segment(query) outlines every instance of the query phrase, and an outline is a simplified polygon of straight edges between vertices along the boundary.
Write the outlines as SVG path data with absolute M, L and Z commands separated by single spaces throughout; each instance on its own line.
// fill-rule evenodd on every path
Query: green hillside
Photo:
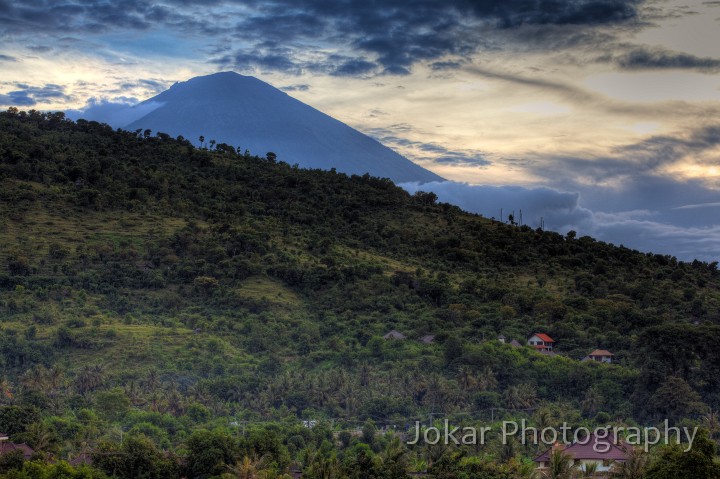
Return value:
M 388 180 L 305 169 L 242 152 L 242 146 L 218 145 L 212 152 L 160 133 L 118 131 L 95 122 L 65 120 L 64 115 L 11 111 L 0 113 L 0 365 L 0 429 L 54 457 L 67 458 L 93 447 L 115 447 L 121 432 L 190 458 L 200 442 L 248 428 L 237 450 L 270 453 L 279 471 L 293 461 L 309 467 L 312 448 L 364 425 L 373 456 L 391 439 L 373 439 L 368 427 L 398 427 L 432 417 L 461 422 L 517 417 L 544 424 L 653 423 L 668 417 L 672 423 L 706 424 L 720 404 L 720 275 L 715 264 L 679 262 L 673 257 L 643 253 L 582 237 L 493 221 L 438 202 L 432 193 L 408 194 Z M 547 333 L 558 342 L 553 357 L 498 342 L 498 335 L 524 342 L 532 332 Z M 579 361 L 597 347 L 615 353 L 613 366 Z M 338 461 L 350 461 L 344 447 L 357 447 L 361 438 L 343 439 Z M 495 464 L 501 460 L 495 448 L 481 456 Z M 392 329 L 405 334 L 405 340 L 382 339 Z M 318 420 L 323 426 L 309 431 L 299 420 Z M 526 447 L 517 451 L 517 462 L 537 452 Z M 425 335 L 436 336 L 430 345 L 419 341 Z

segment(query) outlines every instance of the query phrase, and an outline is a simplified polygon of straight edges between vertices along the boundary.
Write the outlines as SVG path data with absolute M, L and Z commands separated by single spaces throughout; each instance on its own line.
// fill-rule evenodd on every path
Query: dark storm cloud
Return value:
M 313 18 L 324 18 L 321 30 L 326 35 L 335 34 L 337 38 L 347 38 L 350 46 L 372 55 L 388 74 L 407 74 L 412 66 L 419 61 L 438 59 L 450 55 L 465 56 L 481 47 L 487 47 L 488 29 L 513 29 L 520 26 L 535 25 L 556 26 L 614 24 L 636 17 L 638 0 L 541 0 L 530 2 L 523 0 L 427 0 L 415 2 L 410 7 L 405 1 L 389 0 L 380 5 L 362 0 L 339 2 L 327 0 L 312 0 L 300 1 L 278 0 L 257 3 L 269 18 L 275 18 L 280 12 L 295 11 L 300 19 L 309 14 Z M 296 26 L 299 33 L 305 30 L 305 21 Z M 289 18 L 285 14 L 280 24 L 287 25 Z M 287 32 L 281 30 L 279 34 L 287 38 Z M 256 18 L 254 25 L 262 25 Z M 295 34 L 293 39 L 304 36 Z
M 295 56 L 291 50 L 278 48 L 267 51 L 253 52 L 239 52 L 233 55 L 226 55 L 218 59 L 213 60 L 213 62 L 225 68 L 229 67 L 235 70 L 246 73 L 251 73 L 256 69 L 263 71 L 269 70 L 278 71 L 289 74 L 298 75 L 302 73 L 303 69 L 303 65 L 293 60 Z
M 0 62 L 16 62 L 19 60 L 15 57 L 3 54 L 0 54 Z
M 357 58 L 353 59 L 351 58 L 343 61 L 334 68 L 330 73 L 335 76 L 362 76 L 372 72 L 377 69 L 378 65 L 363 58 Z
M 403 0 L 390 0 L 379 3 L 362 0 L 268 0 L 226 1 L 184 0 L 169 6 L 146 0 L 91 1 L 87 0 L 63 3 L 47 0 L 40 0 L 19 5 L 4 4 L 0 9 L 0 34 L 53 33 L 72 31 L 78 34 L 130 30 L 147 30 L 167 27 L 179 32 L 204 32 L 209 42 L 221 42 L 228 33 L 249 44 L 212 61 L 218 65 L 245 64 L 256 68 L 293 73 L 305 69 L 343 76 L 363 76 L 380 73 L 399 75 L 408 74 L 415 63 L 451 56 L 464 57 L 480 48 L 488 48 L 488 30 L 499 29 L 508 31 L 521 26 L 587 26 L 621 23 L 636 17 L 639 0 L 448 0 L 422 0 L 409 4 Z M 296 61 L 297 55 L 310 49 L 322 54 L 328 45 L 350 52 L 352 59 L 332 66 L 322 59 L 306 64 Z M 272 39 L 287 46 L 287 51 L 257 52 L 257 39 Z M 551 30 L 561 37 L 566 32 Z
M 51 51 L 52 47 L 44 45 L 35 45 L 33 46 L 28 46 L 27 48 L 32 51 L 38 53 L 46 53 Z
M 321 73 L 336 76 L 347 76 L 362 77 L 377 71 L 379 67 L 376 63 L 369 61 L 364 57 L 353 57 L 335 54 L 329 55 L 308 61 L 303 61 L 293 49 L 279 45 L 274 40 L 256 45 L 251 51 L 244 50 L 231 54 L 224 55 L 210 61 L 223 68 L 251 74 L 256 70 L 265 71 L 279 71 L 292 75 L 299 75 L 305 72 Z
M 4 94 L 0 94 L 0 104 L 3 105 L 28 107 L 57 100 L 72 100 L 71 96 L 65 94 L 63 86 L 52 84 L 48 84 L 41 87 L 35 87 L 19 83 L 17 83 L 12 86 L 17 89 Z
M 460 60 L 456 61 L 444 61 L 434 62 L 430 64 L 430 68 L 434 71 L 455 70 L 461 67 L 465 62 Z
M 720 59 L 704 57 L 698 57 L 690 54 L 671 51 L 660 48 L 638 47 L 624 54 L 613 57 L 612 61 L 622 68 L 632 70 L 673 69 L 687 69 L 705 71 L 716 71 L 720 70 Z

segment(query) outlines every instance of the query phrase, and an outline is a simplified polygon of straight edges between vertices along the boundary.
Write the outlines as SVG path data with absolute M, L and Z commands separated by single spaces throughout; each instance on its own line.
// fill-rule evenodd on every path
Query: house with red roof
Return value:
M 528 345 L 533 346 L 537 350 L 541 352 L 544 351 L 552 351 L 554 346 L 555 342 L 551 337 L 546 334 L 542 333 L 534 333 L 528 340 Z
M 597 464 L 597 472 L 603 475 L 597 477 L 607 477 L 616 463 L 627 462 L 632 446 L 624 443 L 615 444 L 611 435 L 606 438 L 599 437 L 595 434 L 591 433 L 589 436 L 579 439 L 578 442 L 568 445 L 556 443 L 549 449 L 534 459 L 538 470 L 541 472 L 549 468 L 552 454 L 556 451 L 561 451 L 572 459 L 573 463 L 579 465 L 581 470 L 585 470 L 585 466 L 592 464 Z

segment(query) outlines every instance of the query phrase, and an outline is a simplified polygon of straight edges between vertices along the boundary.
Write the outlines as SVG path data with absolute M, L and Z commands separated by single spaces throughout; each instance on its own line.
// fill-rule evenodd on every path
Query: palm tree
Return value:
M 417 473 L 423 473 L 427 471 L 428 465 L 427 461 L 420 455 L 415 455 L 410 459 L 409 464 L 409 471 Z
M 104 378 L 103 366 L 99 365 L 90 366 L 86 364 L 77 375 L 74 382 L 74 387 L 78 393 L 84 396 L 85 395 L 102 385 Z
M 720 433 L 720 416 L 717 411 L 710 411 L 701 417 L 702 426 L 708 430 L 712 439 L 717 440 Z
M 506 407 L 510 409 L 528 409 L 533 407 L 537 401 L 537 390 L 531 385 L 525 384 L 521 384 L 516 386 L 511 386 L 503 393 L 503 400 Z
M 498 382 L 494 373 L 490 367 L 485 367 L 480 373 L 477 378 L 477 382 L 478 388 L 482 391 L 488 391 L 493 390 L 498 386 Z
M 0 379 L 0 404 L 5 403 L 9 403 L 13 401 L 14 397 L 12 391 L 12 386 L 8 381 L 4 379 Z
M 560 449 L 558 449 L 551 452 L 547 471 L 543 471 L 543 479 L 572 479 L 579 470 L 579 465 L 574 463 L 574 458 Z
M 229 465 L 225 466 L 233 478 L 240 479 L 260 479 L 263 459 L 252 458 L 245 456 L 242 460 L 231 466 Z
M 598 471 L 598 467 L 599 467 L 598 463 L 588 463 L 583 465 L 582 471 L 582 475 L 583 479 L 592 479 Z
M 628 454 L 627 460 L 624 462 L 615 464 L 613 468 L 612 467 L 611 477 L 617 479 L 642 479 L 644 476 L 650 461 L 649 455 L 639 448 L 632 448 Z
M 342 474 L 342 467 L 340 462 L 334 453 L 328 454 L 322 453 L 318 451 L 310 451 L 306 459 L 306 468 L 303 476 L 307 476 L 316 479 L 339 479 Z
M 34 450 L 41 452 L 47 452 L 54 447 L 57 442 L 58 438 L 48 426 L 45 423 L 40 422 L 34 423 L 28 426 L 25 436 L 28 443 L 32 446 Z
M 458 375 L 457 373 L 459 383 L 464 392 L 474 387 L 477 381 L 473 374 L 471 369 L 469 366 L 463 365 L 458 368 Z
M 588 416 L 593 416 L 598 411 L 599 407 L 603 404 L 604 400 L 603 396 L 600 393 L 597 388 L 591 387 L 586 392 L 583 400 L 581 404 L 584 412 L 586 412 Z

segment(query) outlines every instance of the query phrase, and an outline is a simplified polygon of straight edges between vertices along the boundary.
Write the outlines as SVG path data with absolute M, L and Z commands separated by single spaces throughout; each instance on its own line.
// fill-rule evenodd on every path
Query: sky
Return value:
M 523 210 L 525 223 L 566 232 L 571 229 L 609 242 L 689 260 L 720 261 L 720 1 L 584 0 L 262 0 L 94 1 L 0 0 L 0 107 L 48 110 L 114 109 L 119 104 L 134 104 L 194 76 L 229 70 L 256 77 L 371 136 L 450 181 L 431 185 L 403 185 L 408 191 L 433 189 L 442 199 L 495 218 Z

